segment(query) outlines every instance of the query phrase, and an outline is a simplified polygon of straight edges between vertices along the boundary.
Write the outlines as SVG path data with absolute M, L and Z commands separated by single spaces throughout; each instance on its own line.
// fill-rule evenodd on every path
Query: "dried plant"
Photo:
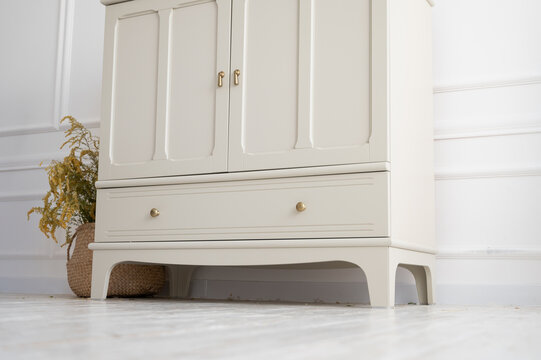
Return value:
M 61 161 L 52 160 L 46 168 L 50 189 L 43 199 L 43 207 L 33 207 L 28 213 L 28 219 L 32 213 L 42 214 L 39 223 L 39 228 L 47 237 L 52 239 L 58 244 L 55 233 L 59 228 L 66 230 L 66 240 L 62 247 L 71 241 L 71 230 L 79 225 L 95 221 L 96 201 L 96 194 L 95 183 L 97 179 L 99 144 L 99 139 L 95 136 L 72 116 L 66 116 L 60 122 L 68 121 L 70 126 L 65 132 L 66 141 L 61 145 L 60 150 L 67 146 L 70 150 L 69 154 Z

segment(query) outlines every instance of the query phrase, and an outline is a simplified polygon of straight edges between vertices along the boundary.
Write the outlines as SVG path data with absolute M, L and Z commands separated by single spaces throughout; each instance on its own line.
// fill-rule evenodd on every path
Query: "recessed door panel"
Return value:
M 231 0 L 194 1 L 190 0 L 154 0 L 126 2 L 107 7 L 103 85 L 102 126 L 109 130 L 102 133 L 102 154 L 100 160 L 99 179 L 104 180 L 223 172 L 227 170 L 230 41 L 231 21 Z M 220 72 L 224 75 L 220 85 L 217 80 Z
M 380 161 L 388 161 L 387 140 L 387 33 L 386 2 L 368 0 L 233 0 L 231 67 L 240 71 L 240 81 L 231 87 L 229 153 L 229 171 L 235 171 L 358 163 Z
M 313 134 L 314 146 L 319 149 L 342 147 L 360 147 L 369 142 L 370 134 L 370 0 L 314 0 L 314 26 L 313 49 Z
M 298 1 L 284 0 L 247 0 L 244 18 L 247 20 L 244 28 L 245 36 L 244 68 L 241 72 L 241 80 L 243 84 L 243 116 L 245 123 L 244 147 L 246 152 L 255 154 L 262 153 L 290 151 L 295 145 L 296 140 L 298 57 Z
M 170 86 L 171 86 L 167 135 L 167 151 L 169 159 L 173 160 L 200 159 L 212 156 L 215 143 L 216 115 L 216 96 L 217 22 L 218 10 L 216 2 L 212 2 L 182 7 L 173 10 L 172 18 Z M 218 118 L 223 120 L 224 115 L 218 113 Z
M 157 11 L 147 14 L 119 19 L 117 24 L 114 69 L 114 86 L 111 131 L 112 143 L 111 150 L 112 164 L 117 165 L 123 165 L 133 163 L 143 163 L 152 160 L 155 144 L 156 104 L 158 65 L 159 19 Z

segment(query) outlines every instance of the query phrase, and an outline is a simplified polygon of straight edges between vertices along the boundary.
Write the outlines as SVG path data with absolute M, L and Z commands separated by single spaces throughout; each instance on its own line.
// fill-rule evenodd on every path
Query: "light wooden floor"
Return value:
M 541 359 L 541 307 L 487 307 L 401 306 L 393 310 L 371 309 L 364 306 L 193 301 L 152 299 L 111 299 L 104 302 L 62 297 L 0 295 L 0 359 L 251 359 L 270 359 L 274 360 L 297 359 L 493 359 Z

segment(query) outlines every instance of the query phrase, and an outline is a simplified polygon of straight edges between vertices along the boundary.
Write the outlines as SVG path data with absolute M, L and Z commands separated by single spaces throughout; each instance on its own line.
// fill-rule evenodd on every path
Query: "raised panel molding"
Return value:
M 513 167 L 501 168 L 473 169 L 446 168 L 435 169 L 435 179 L 439 181 L 444 180 L 458 180 L 469 179 L 488 178 L 511 177 L 536 176 L 541 176 L 541 165 L 537 166 L 525 167 L 527 166 L 512 168 Z
M 62 114 L 67 114 L 69 101 L 69 89 L 71 64 L 72 44 L 74 16 L 74 0 L 58 0 L 60 4 L 59 9 L 59 18 L 57 43 L 56 68 L 55 70 L 56 74 L 54 88 L 54 99 L 53 114 L 50 114 L 50 121 L 43 124 L 35 124 L 0 128 L 0 137 L 41 133 L 55 131 L 59 130 L 60 126 L 59 124 Z
M 524 86 L 528 85 L 541 84 L 541 76 L 532 76 L 530 77 L 513 79 L 509 79 L 489 81 L 476 83 L 471 83 L 440 85 L 435 85 L 433 90 L 434 94 L 453 92 L 479 90 L 505 87 Z

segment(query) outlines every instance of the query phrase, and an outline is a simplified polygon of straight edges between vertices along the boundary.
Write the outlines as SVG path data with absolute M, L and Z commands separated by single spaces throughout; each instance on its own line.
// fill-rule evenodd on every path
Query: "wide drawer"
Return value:
M 96 241 L 107 242 L 132 241 L 215 240 L 240 239 L 336 238 L 341 237 L 383 237 L 389 235 L 388 217 L 388 172 L 370 173 L 228 182 L 106 189 L 99 189 L 96 230 Z M 305 211 L 297 211 L 297 203 L 304 203 Z M 150 215 L 151 209 L 158 209 L 159 215 L 154 217 Z

